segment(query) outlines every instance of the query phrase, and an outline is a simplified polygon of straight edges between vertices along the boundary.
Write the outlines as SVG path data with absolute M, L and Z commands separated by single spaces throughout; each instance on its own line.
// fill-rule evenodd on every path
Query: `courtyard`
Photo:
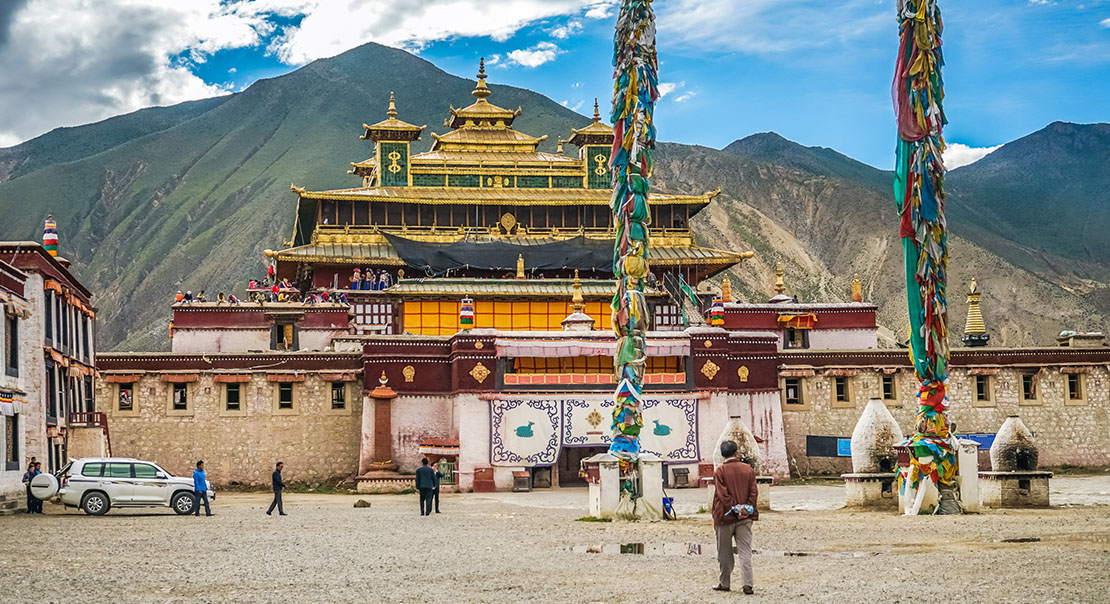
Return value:
M 585 489 L 557 489 L 529 493 L 443 494 L 440 515 L 420 518 L 415 495 L 354 496 L 288 493 L 285 517 L 264 516 L 269 494 L 222 494 L 216 499 L 213 518 L 178 517 L 167 509 L 113 511 L 99 518 L 47 503 L 45 516 L 0 516 L 4 547 L 0 573 L 7 581 L 0 602 L 439 602 L 698 603 L 744 599 L 766 602 L 917 602 L 942 599 L 966 602 L 1105 602 L 1110 584 L 1110 475 L 1054 479 L 1052 509 L 1003 511 L 955 517 L 900 517 L 893 514 L 842 510 L 843 486 L 781 486 L 772 491 L 773 511 L 763 513 L 754 532 L 756 596 L 711 592 L 717 574 L 709 514 L 697 512 L 705 502 L 706 490 L 673 490 L 680 521 L 655 523 L 579 522 L 587 506 Z M 354 508 L 358 499 L 371 501 L 371 508 Z

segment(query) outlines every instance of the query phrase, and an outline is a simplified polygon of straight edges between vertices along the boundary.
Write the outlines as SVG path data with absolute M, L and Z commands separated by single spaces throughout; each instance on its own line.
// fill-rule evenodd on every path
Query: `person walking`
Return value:
M 31 488 L 31 481 L 35 475 L 35 466 L 36 462 L 33 456 L 31 460 L 28 464 L 27 469 L 21 480 L 26 486 L 26 498 L 27 514 L 31 514 L 35 513 L 35 505 L 38 500 L 32 495 Z
M 443 475 L 439 468 L 435 466 L 434 471 L 435 485 L 433 489 L 432 498 L 434 502 L 434 510 L 436 514 L 440 513 L 439 506 L 440 485 Z
M 199 517 L 200 505 L 202 501 L 205 508 L 206 516 L 212 516 L 208 495 L 206 474 L 203 460 L 196 462 L 196 469 L 194 470 L 193 477 L 195 498 L 194 507 L 194 515 Z
M 738 446 L 733 440 L 721 442 L 720 451 L 725 460 L 714 472 L 714 495 L 711 511 L 716 535 L 718 559 L 720 570 L 719 582 L 712 590 L 730 592 L 731 575 L 736 561 L 732 552 L 734 539 L 740 561 L 744 594 L 753 594 L 753 574 L 751 562 L 752 524 L 758 517 L 757 499 L 758 492 L 755 474 L 751 466 L 737 458 Z
M 272 474 L 272 486 L 274 494 L 274 498 L 266 514 L 271 515 L 276 506 L 281 516 L 288 515 L 283 511 L 282 492 L 286 486 L 282 479 L 283 462 L 276 462 L 275 471 Z
M 415 485 L 419 493 L 421 515 L 426 516 L 432 514 L 432 500 L 433 492 L 437 485 L 436 474 L 434 470 L 429 466 L 429 462 L 427 458 L 423 458 L 421 467 L 417 469 L 415 479 Z

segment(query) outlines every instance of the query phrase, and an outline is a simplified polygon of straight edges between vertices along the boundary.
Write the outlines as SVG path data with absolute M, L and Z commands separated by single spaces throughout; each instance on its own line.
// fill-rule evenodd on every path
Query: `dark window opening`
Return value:
M 1022 396 L 1023 400 L 1035 400 L 1037 397 L 1037 379 L 1035 373 L 1027 373 L 1022 375 Z
M 809 329 L 785 328 L 784 333 L 783 349 L 809 349 Z
M 4 443 L 5 458 L 6 462 L 5 466 L 5 470 L 10 471 L 17 471 L 21 469 L 20 448 L 22 437 L 19 426 L 20 414 L 14 414 L 11 416 L 7 417 L 5 422 Z
M 186 383 L 174 383 L 173 386 L 172 402 L 173 410 L 186 410 L 188 407 L 188 389 Z
M 95 412 L 95 401 L 92 377 L 86 375 L 83 379 L 84 407 L 84 411 L 89 412 Z
M 5 333 L 5 374 L 12 377 L 19 377 L 19 320 L 14 317 L 8 317 Z
M 227 383 L 225 386 L 225 408 L 229 411 L 239 411 L 241 408 L 241 383 Z
M 49 291 L 46 293 L 45 306 L 45 312 L 44 316 L 45 324 L 45 338 L 48 344 L 53 344 L 53 334 L 54 330 L 53 325 L 53 314 L 54 296 L 53 291 Z
M 792 377 L 790 378 L 785 378 L 784 383 L 786 405 L 800 405 L 804 404 L 801 387 L 801 378 Z
M 293 383 L 279 383 L 278 404 L 279 409 L 293 409 Z
M 1082 389 L 1082 378 L 1081 374 L 1068 374 L 1067 380 L 1068 396 L 1070 400 L 1082 400 L 1083 396 Z
M 976 390 L 976 401 L 991 401 L 990 392 L 990 387 L 989 376 L 983 375 L 978 375 L 975 382 Z
M 884 400 L 896 400 L 895 386 L 894 381 L 895 379 L 893 375 L 891 375 L 882 377 L 882 394 Z
M 332 382 L 331 387 L 331 401 L 332 409 L 344 409 L 346 406 L 346 384 L 343 382 Z
M 839 402 L 847 402 L 850 400 L 850 396 L 848 378 L 840 376 L 834 378 L 835 393 L 836 401 Z

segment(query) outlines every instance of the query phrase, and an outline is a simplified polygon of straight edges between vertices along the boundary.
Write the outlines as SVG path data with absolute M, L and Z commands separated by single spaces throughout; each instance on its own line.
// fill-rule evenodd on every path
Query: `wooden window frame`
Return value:
M 190 382 L 177 382 L 168 384 L 166 400 L 167 404 L 166 411 L 167 416 L 190 416 L 194 415 L 194 393 Z M 185 391 L 185 409 L 177 409 L 174 402 L 174 394 L 177 387 L 182 387 Z
M 1021 405 L 1032 406 L 1041 404 L 1041 394 L 1040 373 L 1037 371 L 1022 371 L 1018 377 L 1018 400 Z M 1025 385 L 1027 379 L 1031 380 L 1033 396 L 1029 398 Z
M 854 394 L 854 390 L 851 378 L 848 376 L 833 376 L 830 382 L 830 404 L 831 408 L 855 408 Z M 843 384 L 844 394 L 844 398 L 841 399 L 839 389 L 840 384 Z
M 276 416 L 289 415 L 300 415 L 300 390 L 295 382 L 277 382 L 273 384 L 272 405 L 272 414 Z M 286 408 L 281 407 L 281 392 L 282 386 L 289 386 L 291 394 L 291 406 Z
M 1069 373 L 1064 375 L 1064 382 L 1063 386 L 1064 402 L 1067 406 L 1087 406 L 1087 386 L 1086 375 L 1081 373 Z M 1078 391 L 1078 396 L 1073 398 L 1072 391 L 1072 381 L 1074 378 Z
M 974 407 L 992 407 L 996 406 L 992 376 L 980 374 L 969 376 L 973 378 L 971 385 L 971 399 Z M 980 398 L 979 385 L 981 379 L 985 385 L 985 398 Z
M 782 377 L 780 380 L 781 404 L 784 411 L 805 411 L 811 408 L 808 395 L 808 391 L 805 378 L 801 377 Z M 797 380 L 798 397 L 799 403 L 789 403 L 787 397 L 788 382 L 792 380 Z

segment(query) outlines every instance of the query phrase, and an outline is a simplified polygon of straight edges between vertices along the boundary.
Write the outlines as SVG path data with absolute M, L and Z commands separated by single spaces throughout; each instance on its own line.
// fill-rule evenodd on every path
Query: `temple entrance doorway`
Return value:
M 561 449 L 556 466 L 559 487 L 583 487 L 588 486 L 584 478 L 579 477 L 580 465 L 581 460 L 608 451 L 608 446 L 591 446 L 571 447 L 565 446 Z

